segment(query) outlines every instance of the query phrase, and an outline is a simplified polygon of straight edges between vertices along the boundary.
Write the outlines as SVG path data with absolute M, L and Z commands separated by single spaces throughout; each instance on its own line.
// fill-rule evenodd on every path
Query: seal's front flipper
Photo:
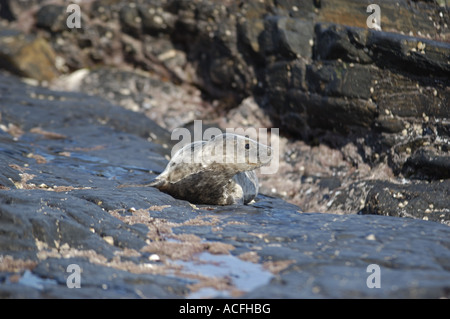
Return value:
M 166 181 L 158 179 L 155 179 L 154 181 L 150 183 L 145 185 L 146 186 L 154 187 L 159 188 L 165 184 L 166 182 Z
M 165 183 L 163 180 L 155 179 L 155 180 L 147 184 L 129 184 L 121 185 L 117 186 L 117 188 L 134 187 L 155 187 L 159 188 L 160 187 Z

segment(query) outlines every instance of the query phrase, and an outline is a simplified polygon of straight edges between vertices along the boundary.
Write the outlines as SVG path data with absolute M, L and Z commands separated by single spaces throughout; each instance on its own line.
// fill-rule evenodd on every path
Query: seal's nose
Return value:
M 263 145 L 265 146 L 260 145 L 258 149 L 258 155 L 263 156 L 271 157 L 273 153 L 273 149 L 271 147 L 267 146 Z
M 259 145 L 258 150 L 258 158 L 261 163 L 266 164 L 270 162 L 272 158 L 273 153 L 273 149 L 271 147 L 263 145 Z

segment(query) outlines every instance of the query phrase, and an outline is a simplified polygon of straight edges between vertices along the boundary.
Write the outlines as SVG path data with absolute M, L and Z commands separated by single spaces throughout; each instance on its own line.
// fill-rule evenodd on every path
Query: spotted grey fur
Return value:
M 179 199 L 187 200 L 192 203 L 201 204 L 225 205 L 238 204 L 246 204 L 255 198 L 258 193 L 258 178 L 253 170 L 269 163 L 272 157 L 272 149 L 249 138 L 239 135 L 226 133 L 214 137 L 208 141 L 197 141 L 185 146 L 174 155 L 163 172 L 150 185 Z

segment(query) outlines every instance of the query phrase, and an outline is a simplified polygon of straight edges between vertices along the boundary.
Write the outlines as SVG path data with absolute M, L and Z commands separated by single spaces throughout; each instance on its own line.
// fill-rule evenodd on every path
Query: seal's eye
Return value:
M 246 143 L 248 144 L 245 144 L 245 149 L 247 149 L 247 151 L 250 147 L 250 144 Z

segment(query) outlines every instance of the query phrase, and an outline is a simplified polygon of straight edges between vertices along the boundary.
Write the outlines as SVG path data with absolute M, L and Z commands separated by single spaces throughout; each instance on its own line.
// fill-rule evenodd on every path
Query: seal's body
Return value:
M 272 149 L 253 140 L 236 134 L 225 133 L 214 137 L 208 141 L 198 141 L 185 146 L 174 155 L 163 172 L 150 185 L 179 199 L 185 199 L 192 203 L 203 204 L 227 205 L 234 204 L 246 204 L 255 198 L 258 192 L 258 181 L 254 169 L 269 163 L 272 157 Z

